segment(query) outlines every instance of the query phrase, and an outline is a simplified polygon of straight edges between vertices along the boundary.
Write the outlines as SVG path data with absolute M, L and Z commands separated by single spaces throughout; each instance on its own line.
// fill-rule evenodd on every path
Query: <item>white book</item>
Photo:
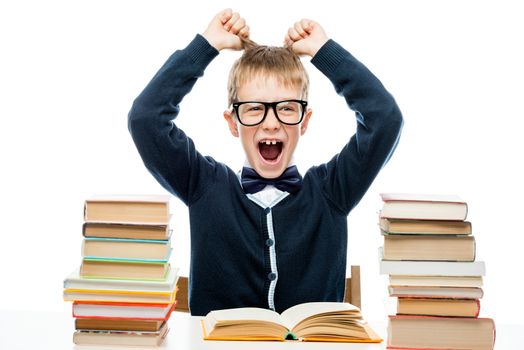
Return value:
M 421 286 L 423 287 L 407 286 L 390 286 L 388 287 L 389 295 L 392 297 L 424 298 L 438 298 L 445 299 L 443 298 L 462 299 L 479 299 L 483 297 L 483 289 L 476 287 L 429 287 Z
M 72 289 L 83 290 L 103 290 L 122 291 L 157 292 L 170 292 L 175 289 L 178 278 L 178 268 L 171 268 L 168 273 L 165 281 L 145 280 L 106 279 L 89 278 L 81 277 L 78 269 L 74 271 L 65 278 L 63 283 L 66 290 Z
M 423 286 L 430 287 L 483 287 L 483 280 L 482 276 L 437 276 L 415 275 L 390 275 L 389 277 L 390 285 L 399 286 L 408 286 L 419 287 Z
M 78 302 L 74 302 L 72 309 L 74 318 L 103 318 L 130 319 L 153 320 L 167 320 L 169 317 L 175 305 L 176 304 L 142 304 L 114 303 Z
M 397 275 L 425 275 L 448 276 L 485 276 L 486 271 L 484 261 L 463 262 L 443 261 L 400 261 L 384 260 L 383 255 L 382 246 L 379 250 L 379 270 L 380 274 Z

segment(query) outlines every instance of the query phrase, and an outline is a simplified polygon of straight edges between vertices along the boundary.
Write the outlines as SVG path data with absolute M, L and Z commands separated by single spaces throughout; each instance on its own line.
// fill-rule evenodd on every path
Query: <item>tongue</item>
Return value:
M 259 149 L 260 153 L 264 159 L 269 160 L 273 160 L 277 159 L 281 151 L 282 146 L 281 143 L 274 144 L 268 145 L 264 143 L 260 143 L 262 144 L 259 144 Z

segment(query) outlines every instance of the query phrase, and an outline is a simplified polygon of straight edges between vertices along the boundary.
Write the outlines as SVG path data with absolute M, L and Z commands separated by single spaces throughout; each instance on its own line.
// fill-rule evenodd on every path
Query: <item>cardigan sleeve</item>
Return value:
M 179 105 L 185 95 L 190 92 L 198 78 L 202 76 L 207 65 L 218 55 L 218 51 L 214 48 L 202 36 L 197 35 L 186 48 L 176 51 L 160 69 L 141 93 L 135 100 L 128 115 L 128 127 L 133 140 L 146 167 L 161 185 L 182 200 L 187 206 L 198 198 L 209 184 L 216 165 L 212 158 L 203 156 L 197 151 L 193 142 L 182 130 L 177 127 L 174 121 L 179 112 Z
M 328 162 L 315 168 L 322 181 L 323 189 L 326 195 L 333 204 L 347 215 L 351 210 L 362 198 L 381 169 L 390 158 L 397 145 L 400 136 L 403 123 L 402 115 L 392 95 L 388 93 L 380 81 L 361 63 L 335 41 L 329 40 L 317 53 L 311 61 L 333 84 L 337 93 L 345 98 L 347 105 L 355 113 L 357 126 L 355 134 L 350 137 L 349 141 L 340 152 Z

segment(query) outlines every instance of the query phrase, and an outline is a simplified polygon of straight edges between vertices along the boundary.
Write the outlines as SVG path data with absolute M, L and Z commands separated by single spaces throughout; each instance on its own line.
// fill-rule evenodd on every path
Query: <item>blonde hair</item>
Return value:
M 284 87 L 298 87 L 301 91 L 301 98 L 307 101 L 309 86 L 309 77 L 300 59 L 290 48 L 259 45 L 251 41 L 245 41 L 243 54 L 233 65 L 230 71 L 228 82 L 228 106 L 237 101 L 237 92 L 240 86 L 249 80 L 257 77 L 275 77 Z

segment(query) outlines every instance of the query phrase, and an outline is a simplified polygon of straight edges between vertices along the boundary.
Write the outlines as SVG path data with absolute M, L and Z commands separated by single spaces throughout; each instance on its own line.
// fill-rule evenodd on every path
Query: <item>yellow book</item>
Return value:
M 363 319 L 359 308 L 348 303 L 324 302 L 313 302 L 296 305 L 279 314 L 271 310 L 259 308 L 244 308 L 228 309 L 211 311 L 202 319 L 203 339 L 208 340 L 237 340 L 254 341 L 261 340 L 265 341 L 270 340 L 283 341 L 287 340 L 337 342 L 363 342 L 378 343 L 382 340 Z
M 114 302 L 162 303 L 173 303 L 176 299 L 176 289 L 170 292 L 138 291 L 108 290 L 84 289 L 64 289 L 63 298 L 64 296 L 64 301 L 91 301 Z

